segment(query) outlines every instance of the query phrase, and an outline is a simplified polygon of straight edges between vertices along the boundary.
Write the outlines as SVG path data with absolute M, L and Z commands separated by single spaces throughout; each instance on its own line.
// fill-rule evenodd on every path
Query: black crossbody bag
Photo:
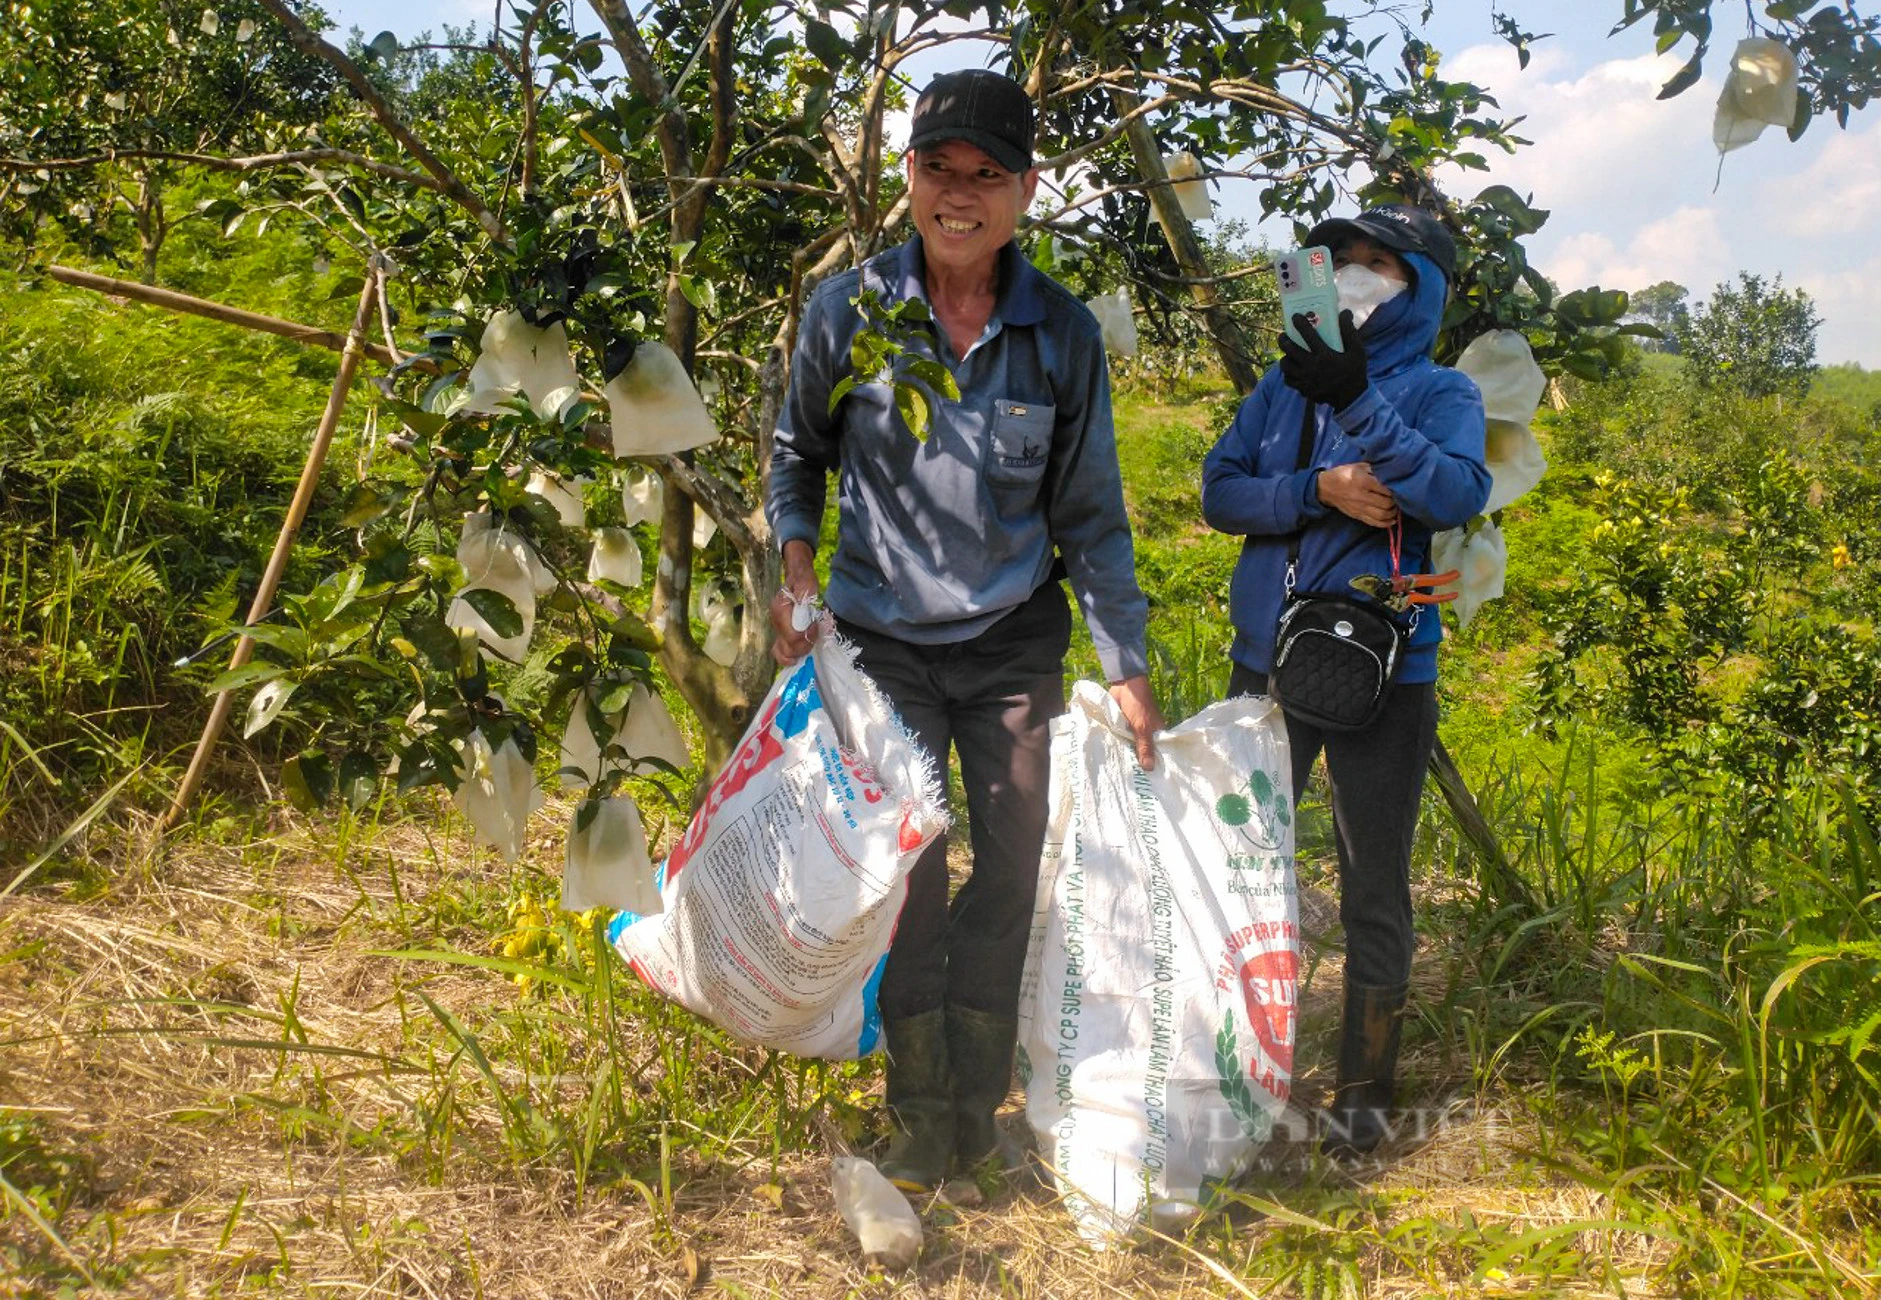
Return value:
M 1285 580 L 1285 600 L 1278 622 L 1269 691 L 1286 713 L 1327 731 L 1359 731 L 1371 726 L 1381 712 L 1398 668 L 1406 632 L 1381 605 L 1349 594 L 1294 591 L 1302 531 L 1291 538 Z M 1296 469 L 1304 470 L 1310 466 L 1314 431 L 1314 405 L 1308 401 L 1302 423 Z

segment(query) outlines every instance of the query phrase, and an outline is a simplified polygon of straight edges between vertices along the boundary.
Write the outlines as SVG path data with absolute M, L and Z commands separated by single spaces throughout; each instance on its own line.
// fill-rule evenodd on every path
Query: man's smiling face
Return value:
M 995 265 L 999 250 L 1014 237 L 1019 219 L 1035 194 L 1038 176 L 1036 168 L 1020 173 L 1007 171 L 982 149 L 961 140 L 950 140 L 906 155 L 913 217 L 930 265 L 961 271 L 989 270 Z

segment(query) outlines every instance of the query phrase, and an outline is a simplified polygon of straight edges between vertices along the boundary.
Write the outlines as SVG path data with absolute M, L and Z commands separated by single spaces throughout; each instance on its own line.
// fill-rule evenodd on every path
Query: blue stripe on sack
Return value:
M 806 658 L 792 674 L 781 695 L 774 725 L 781 736 L 786 739 L 795 737 L 808 726 L 811 713 L 823 707 L 817 688 L 814 659 Z
M 876 1048 L 881 1032 L 881 1019 L 877 1001 L 879 988 L 889 958 L 885 953 L 865 983 L 862 991 L 863 1013 L 863 1023 L 857 1046 L 857 1058 L 866 1057 Z
M 608 924 L 607 938 L 610 945 L 617 945 L 620 938 L 626 929 L 644 918 L 638 913 L 623 910 L 615 914 Z M 666 860 L 653 868 L 653 878 L 656 890 L 663 892 L 665 880 Z

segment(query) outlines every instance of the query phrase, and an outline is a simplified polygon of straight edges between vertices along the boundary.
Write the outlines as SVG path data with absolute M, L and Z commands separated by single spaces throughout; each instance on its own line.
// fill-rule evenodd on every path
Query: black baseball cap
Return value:
M 1453 236 L 1434 215 L 1420 208 L 1405 204 L 1390 204 L 1370 209 L 1352 218 L 1335 218 L 1320 222 L 1308 234 L 1305 244 L 1333 247 L 1356 236 L 1363 236 L 1393 250 L 1423 253 L 1434 261 L 1448 282 L 1454 282 L 1456 251 Z
M 1035 135 L 1033 107 L 1023 88 L 1008 76 L 986 69 L 968 69 L 935 76 L 915 104 L 909 148 L 920 149 L 957 139 L 980 148 L 1008 171 L 1021 174 L 1031 168 Z

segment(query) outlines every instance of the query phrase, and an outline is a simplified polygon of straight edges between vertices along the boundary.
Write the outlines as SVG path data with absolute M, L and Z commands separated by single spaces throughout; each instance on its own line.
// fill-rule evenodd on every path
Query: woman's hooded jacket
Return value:
M 1378 482 L 1393 494 L 1402 515 L 1401 573 L 1425 573 L 1432 532 L 1461 526 L 1482 510 L 1491 482 L 1485 466 L 1485 425 L 1482 399 L 1472 379 L 1431 360 L 1448 290 L 1438 266 L 1419 252 L 1400 253 L 1414 277 L 1406 292 L 1379 306 L 1361 330 L 1370 387 L 1342 411 L 1316 407 L 1312 453 L 1306 470 L 1297 467 L 1306 400 L 1271 366 L 1204 462 L 1202 502 L 1205 520 L 1216 530 L 1246 536 L 1232 581 L 1230 605 L 1236 636 L 1231 653 L 1236 662 L 1261 673 L 1271 671 L 1276 624 L 1285 598 L 1289 540 L 1301 535 L 1295 590 L 1353 596 L 1347 580 L 1359 574 L 1391 574 L 1390 535 L 1323 505 L 1317 495 L 1317 471 L 1346 463 L 1368 461 Z M 1426 607 L 1409 637 L 1397 680 L 1404 683 L 1434 682 L 1441 627 L 1432 607 Z

